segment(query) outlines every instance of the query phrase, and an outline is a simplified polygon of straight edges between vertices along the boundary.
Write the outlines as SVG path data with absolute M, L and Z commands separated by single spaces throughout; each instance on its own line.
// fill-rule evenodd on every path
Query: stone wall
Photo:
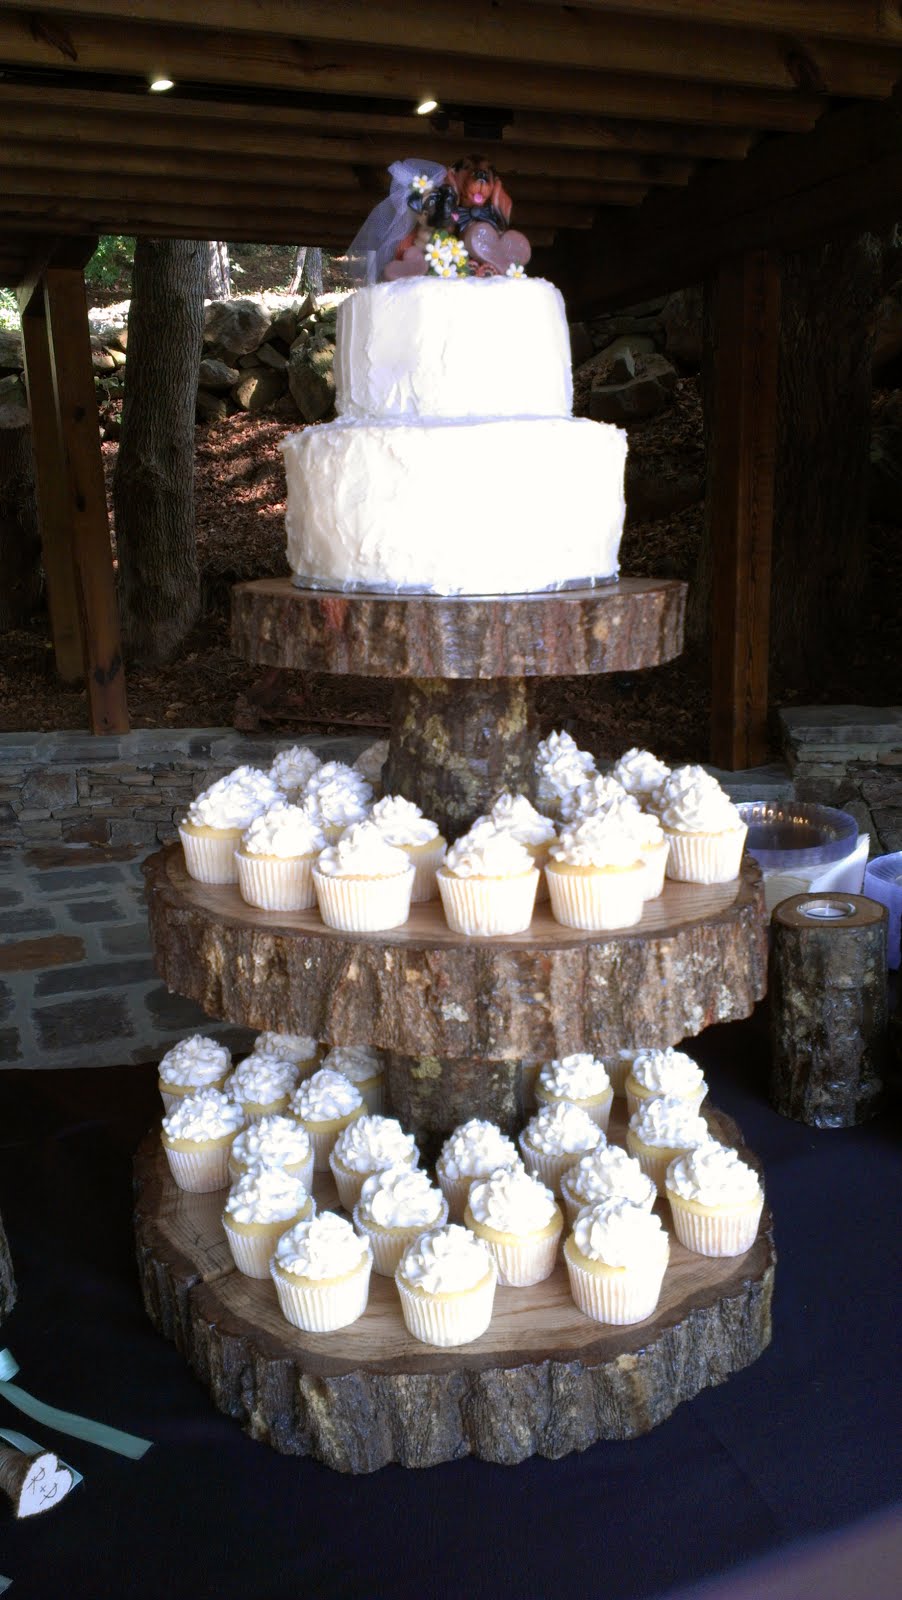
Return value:
M 871 856 L 902 851 L 902 707 L 831 706 L 794 706 L 778 713 L 795 798 L 843 808 L 855 817 L 860 830 L 871 833 Z

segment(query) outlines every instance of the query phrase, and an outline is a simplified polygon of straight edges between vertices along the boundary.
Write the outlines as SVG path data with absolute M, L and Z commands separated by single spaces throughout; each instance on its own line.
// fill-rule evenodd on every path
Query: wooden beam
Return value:
M 721 27 L 697 7 L 676 17 L 659 13 L 652 28 L 647 19 L 618 10 L 539 4 L 498 3 L 489 7 L 476 0 L 417 0 L 415 7 L 403 0 L 341 0 L 304 0 L 303 5 L 288 6 L 277 0 L 221 0 L 214 9 L 192 11 L 190 28 L 173 23 L 172 0 L 89 0 L 90 18 L 76 17 L 51 1 L 36 12 L 29 8 L 29 30 L 86 66 L 115 71 L 131 34 L 143 56 L 140 71 L 154 66 L 147 47 L 159 52 L 158 68 L 176 76 L 189 51 L 201 48 L 212 58 L 206 77 L 215 81 L 237 52 L 281 63 L 291 51 L 325 46 L 334 61 L 345 47 L 403 51 L 428 60 L 457 54 L 520 66 L 581 69 L 676 78 L 686 81 L 791 89 L 804 85 L 832 95 L 855 96 L 886 93 L 895 78 L 889 37 L 834 40 L 782 28 L 779 33 L 754 26 L 754 13 L 743 27 Z M 210 52 L 205 31 L 216 30 L 216 49 Z M 41 10 L 52 20 L 42 29 Z
M 75 585 L 83 631 L 91 732 L 99 733 L 128 731 L 125 682 L 105 491 L 83 275 L 77 268 L 50 266 L 45 275 L 45 304 L 53 385 L 66 469 L 65 481 Z
M 843 48 L 836 63 L 819 61 L 811 85 L 797 83 L 785 63 L 751 88 L 724 81 L 698 81 L 680 48 L 680 67 L 661 51 L 653 66 L 598 70 L 509 62 L 502 56 L 460 56 L 406 49 L 277 41 L 259 34 L 217 34 L 215 50 L 202 30 L 109 24 L 81 16 L 47 28 L 31 24 L 27 15 L 0 12 L 0 59 L 10 66 L 50 67 L 69 72 L 146 75 L 160 71 L 186 81 L 390 99 L 417 101 L 428 88 L 442 102 L 596 114 L 603 108 L 609 116 L 772 129 L 810 127 L 823 109 L 826 94 L 883 95 L 890 92 L 899 70 L 894 51 L 859 54 Z M 445 12 L 446 25 L 457 16 Z M 649 41 L 658 32 L 645 29 Z M 687 64 L 690 78 L 680 76 Z
M 875 44 L 902 42 L 902 14 L 894 0 L 810 0 L 754 0 L 753 10 L 747 0 L 628 0 L 630 14 L 649 20 L 701 21 L 719 26 L 758 30 Z M 571 7 L 596 11 L 623 11 L 626 0 L 567 0 Z M 527 4 L 545 4 L 548 0 L 522 0 Z M 50 0 L 54 4 L 64 5 L 67 0 Z M 25 4 L 25 0 L 12 0 L 15 5 Z
M 712 566 L 712 698 L 711 757 L 713 764 L 731 771 L 763 763 L 767 756 L 768 664 L 780 286 L 778 258 L 764 251 L 725 260 L 718 275 L 715 299 L 715 352 L 713 436 L 709 443 L 708 511 Z
M 88 234 L 60 239 L 51 236 L 40 240 L 32 240 L 30 246 L 22 245 L 28 263 L 16 281 L 18 312 L 23 319 L 33 309 L 44 316 L 45 271 L 48 265 L 70 266 L 82 271 L 97 248 L 97 235 Z

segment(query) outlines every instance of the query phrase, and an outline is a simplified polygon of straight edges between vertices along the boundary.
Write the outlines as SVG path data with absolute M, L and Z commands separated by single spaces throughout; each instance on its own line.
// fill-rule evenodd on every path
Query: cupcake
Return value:
M 321 917 L 328 927 L 350 932 L 369 932 L 387 930 L 400 926 L 408 920 L 415 870 L 405 852 L 389 844 L 377 826 L 368 820 L 349 826 L 335 844 L 322 851 L 313 870 L 313 879 Z
M 289 800 L 295 802 L 304 795 L 307 786 L 323 766 L 320 758 L 306 746 L 295 745 L 279 751 L 274 758 L 269 770 L 269 774 L 273 781 Z
M 764 1198 L 758 1175 L 733 1149 L 713 1141 L 673 1160 L 666 1170 L 665 1193 L 670 1205 L 676 1236 L 687 1249 L 705 1256 L 718 1257 L 740 1255 L 751 1247 L 757 1235 Z
M 541 1106 L 519 1135 L 519 1146 L 527 1171 L 537 1176 L 556 1193 L 560 1193 L 560 1185 L 564 1172 L 587 1152 L 595 1149 L 606 1137 L 585 1111 L 565 1101 Z
M 358 1201 L 365 1179 L 380 1170 L 403 1165 L 416 1166 L 419 1160 L 419 1152 L 412 1135 L 405 1133 L 397 1119 L 376 1115 L 363 1115 L 350 1124 L 337 1138 L 329 1156 L 329 1165 L 336 1183 L 340 1204 L 350 1213 Z
M 551 857 L 546 868 L 553 917 L 562 925 L 589 931 L 603 931 L 635 925 L 641 919 L 646 889 L 646 869 L 633 833 L 626 828 L 618 817 L 602 813 L 587 817 L 570 829 L 565 829 L 557 843 L 551 847 Z
M 498 1169 L 522 1164 L 512 1141 L 492 1122 L 477 1118 L 473 1118 L 455 1128 L 442 1145 L 435 1169 L 437 1181 L 448 1203 L 450 1217 L 453 1222 L 460 1222 L 463 1216 L 470 1185 L 476 1178 L 484 1177 Z
M 566 1170 L 561 1180 L 561 1195 L 564 1203 L 568 1225 L 572 1228 L 580 1211 L 601 1201 L 619 1198 L 650 1211 L 658 1198 L 655 1184 L 643 1171 L 638 1161 L 618 1146 L 605 1143 L 600 1145 Z
M 666 1170 L 673 1159 L 709 1142 L 711 1136 L 706 1121 L 690 1103 L 667 1096 L 657 1096 L 642 1102 L 629 1121 L 626 1138 L 626 1148 L 639 1162 L 642 1168 L 655 1184 L 659 1194 L 663 1194 Z
M 536 792 L 537 804 L 542 813 L 554 819 L 560 815 L 561 805 L 573 791 L 596 773 L 595 759 L 589 752 L 580 750 L 570 733 L 554 731 L 538 744 L 535 758 Z
M 530 926 L 539 878 L 539 872 L 528 849 L 507 829 L 498 829 L 486 818 L 479 818 L 471 829 L 451 846 L 436 875 L 445 916 L 452 931 L 470 936 L 510 935 L 525 931 Z
M 304 803 L 320 826 L 329 843 L 334 843 L 348 827 L 363 820 L 368 816 L 372 800 L 372 786 L 352 767 L 340 762 L 329 762 L 323 764 L 308 782 L 303 792 Z
M 638 802 L 630 802 L 626 792 L 613 776 L 596 772 L 590 775 L 562 798 L 560 809 L 561 822 L 570 828 L 587 816 L 605 812 L 616 804 L 630 803 L 638 811 Z
M 642 1102 L 659 1095 L 665 1095 L 688 1103 L 697 1111 L 707 1093 L 707 1085 L 700 1066 L 687 1054 L 668 1046 L 664 1049 L 648 1049 L 637 1052 L 625 1083 L 628 1116 L 632 1117 Z
M 714 779 L 699 767 L 683 767 L 675 770 L 658 793 L 657 801 L 662 829 L 670 847 L 666 876 L 677 881 L 705 884 L 728 882 L 738 877 L 747 829 L 736 807 Z
M 588 1207 L 579 1214 L 563 1251 L 573 1299 L 580 1311 L 598 1322 L 619 1325 L 636 1323 L 652 1315 L 658 1302 L 669 1255 L 669 1240 L 657 1215 L 624 1199 L 613 1199 Z
M 231 1052 L 227 1047 L 208 1037 L 197 1034 L 176 1043 L 163 1057 L 159 1064 L 158 1087 L 162 1097 L 165 1112 L 172 1110 L 179 1100 L 204 1088 L 222 1089 L 231 1068 Z
M 297 1066 L 300 1078 L 308 1077 L 318 1066 L 321 1053 L 319 1044 L 313 1037 L 273 1031 L 262 1031 L 255 1039 L 252 1053 L 271 1055 L 281 1060 L 289 1060 Z
M 450 1224 L 421 1233 L 400 1259 L 395 1274 L 405 1324 L 412 1336 L 424 1343 L 440 1347 L 451 1347 L 470 1343 L 487 1330 L 491 1319 L 497 1275 L 495 1263 L 485 1243 L 464 1227 Z
M 402 1256 L 420 1234 L 429 1229 L 444 1226 L 448 1220 L 447 1202 L 439 1189 L 434 1186 L 425 1172 L 408 1164 L 377 1171 L 365 1179 L 353 1211 L 353 1222 L 357 1231 L 369 1239 L 373 1252 L 373 1270 L 379 1275 L 392 1277 Z
M 556 836 L 555 825 L 550 818 L 541 814 L 523 794 L 514 794 L 505 790 L 496 797 L 488 814 L 488 819 L 496 828 L 509 830 L 514 838 L 528 850 L 540 874 L 536 897 L 536 902 L 548 900 L 548 889 L 543 870 L 547 861 L 550 847 Z
M 244 1128 L 235 1138 L 229 1154 L 228 1165 L 229 1180 L 233 1182 L 254 1167 L 281 1168 L 290 1176 L 298 1178 L 308 1191 L 312 1190 L 314 1165 L 312 1145 L 308 1134 L 292 1116 L 273 1115 L 263 1117 Z
M 294 1326 L 308 1332 L 329 1332 L 353 1323 L 366 1309 L 372 1263 L 372 1253 L 368 1240 L 358 1235 L 348 1221 L 326 1210 L 309 1220 L 298 1223 L 279 1238 L 271 1261 L 270 1268 L 282 1315 Z
M 370 1045 L 351 1045 L 331 1048 L 323 1059 L 323 1067 L 342 1073 L 356 1086 L 364 1101 L 366 1111 L 374 1116 L 382 1113 L 384 1100 L 384 1065 L 380 1052 Z
M 186 868 L 192 878 L 210 884 L 238 883 L 238 873 L 235 854 L 242 835 L 256 816 L 270 805 L 284 797 L 266 772 L 243 764 L 207 788 L 190 803 L 187 815 L 179 825 L 179 834 L 184 851 Z
M 610 1117 L 613 1093 L 604 1063 L 588 1053 L 577 1053 L 546 1063 L 540 1070 L 535 1089 L 537 1105 L 553 1105 L 559 1102 L 568 1102 L 581 1108 L 601 1130 L 606 1133 Z
M 400 796 L 387 795 L 373 805 L 370 817 L 383 834 L 388 843 L 404 851 L 415 870 L 411 899 L 412 903 L 422 903 L 437 898 L 436 871 L 444 857 L 447 844 L 436 823 L 426 818 L 418 806 Z
M 650 752 L 634 746 L 625 752 L 614 765 L 611 774 L 627 793 L 636 798 L 643 810 L 670 775 L 671 769 Z
M 504 1168 L 471 1184 L 464 1214 L 464 1225 L 486 1244 L 495 1261 L 499 1284 L 515 1287 L 529 1286 L 547 1278 L 554 1269 L 563 1223 L 563 1215 L 551 1191 L 537 1178 L 519 1168 Z
M 267 1116 L 282 1114 L 287 1110 L 290 1098 L 298 1082 L 298 1070 L 292 1062 L 267 1055 L 253 1053 L 240 1064 L 226 1081 L 225 1090 L 241 1107 L 248 1122 Z
M 314 862 L 326 843 L 322 830 L 307 810 L 282 798 L 257 816 L 242 835 L 236 853 L 239 892 L 246 903 L 265 910 L 299 911 L 312 908 L 316 902 L 312 873 Z
M 242 1175 L 230 1189 L 223 1213 L 222 1223 L 233 1259 L 239 1271 L 252 1278 L 267 1280 L 270 1275 L 269 1262 L 279 1237 L 297 1223 L 311 1218 L 315 1213 L 315 1203 L 303 1183 L 280 1168 L 259 1166 Z
M 229 1152 L 234 1137 L 244 1126 L 244 1115 L 240 1106 L 228 1096 L 215 1088 L 204 1088 L 183 1099 L 163 1117 L 161 1139 L 174 1181 L 180 1189 L 194 1193 L 210 1193 L 227 1186 Z
M 314 1171 L 325 1171 L 329 1170 L 329 1156 L 337 1137 L 352 1122 L 363 1115 L 365 1108 L 361 1094 L 344 1074 L 322 1067 L 309 1078 L 301 1082 L 291 1097 L 289 1109 L 309 1135 L 314 1154 Z
M 625 1097 L 625 1082 L 630 1070 L 637 1051 L 633 1049 L 621 1049 L 606 1054 L 606 1065 L 614 1096 Z

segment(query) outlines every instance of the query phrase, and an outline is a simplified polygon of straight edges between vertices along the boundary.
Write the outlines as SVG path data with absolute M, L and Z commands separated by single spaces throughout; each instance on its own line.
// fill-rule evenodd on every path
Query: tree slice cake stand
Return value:
M 300 1334 L 281 1319 L 272 1286 L 234 1272 L 220 1223 L 223 1195 L 184 1195 L 174 1186 L 155 1132 L 138 1151 L 137 1235 L 145 1300 L 154 1323 L 178 1344 L 221 1408 L 281 1451 L 315 1455 L 340 1470 L 366 1472 L 391 1461 L 423 1466 L 469 1454 L 512 1463 L 538 1452 L 553 1458 L 601 1439 L 631 1437 L 664 1419 L 678 1403 L 753 1361 L 769 1341 L 774 1255 L 767 1214 L 753 1249 L 735 1260 L 713 1261 L 689 1254 L 675 1240 L 658 1313 L 635 1328 L 601 1328 L 575 1310 L 562 1265 L 544 1285 L 498 1292 L 492 1324 L 481 1340 L 451 1352 L 432 1350 L 407 1336 L 392 1282 L 373 1277 L 369 1307 L 358 1323 L 329 1337 Z M 151 933 L 161 977 L 213 1015 L 259 1029 L 312 1034 L 332 1045 L 370 1042 L 386 1052 L 387 1103 L 430 1157 L 448 1131 L 470 1115 L 487 1116 L 512 1133 L 526 1119 L 531 1065 L 558 1055 L 674 1044 L 714 1022 L 746 1017 L 764 992 L 767 948 L 761 876 L 752 861 L 730 885 L 668 884 L 634 928 L 602 934 L 566 930 L 539 904 L 528 932 L 509 938 L 469 939 L 449 931 L 438 903 L 414 907 L 403 929 L 363 936 L 327 930 L 316 913 L 271 913 L 249 907 L 232 886 L 204 886 L 187 877 L 180 847 L 172 844 L 145 863 Z M 274 579 L 239 585 L 233 592 L 233 642 L 239 651 L 262 666 L 393 677 L 395 691 L 384 788 L 416 801 L 450 839 L 459 835 L 502 786 L 532 794 L 536 684 L 541 677 L 643 670 L 680 653 L 686 586 L 673 580 L 624 579 L 601 587 L 530 596 L 450 597 L 324 593 Z M 711 1110 L 714 1132 L 735 1145 L 737 1130 Z M 335 1204 L 334 1191 L 317 1175 L 319 1205 Z

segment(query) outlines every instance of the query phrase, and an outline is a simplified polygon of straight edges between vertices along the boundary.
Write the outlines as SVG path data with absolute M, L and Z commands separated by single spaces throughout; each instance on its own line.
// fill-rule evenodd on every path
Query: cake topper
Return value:
M 433 162 L 399 161 L 388 169 L 392 179 L 390 195 L 373 210 L 350 247 L 349 254 L 356 275 L 368 282 L 431 274 L 447 278 L 469 276 L 522 276 L 532 251 L 525 235 L 509 227 L 512 203 L 493 165 L 482 156 L 462 157 L 447 168 Z

